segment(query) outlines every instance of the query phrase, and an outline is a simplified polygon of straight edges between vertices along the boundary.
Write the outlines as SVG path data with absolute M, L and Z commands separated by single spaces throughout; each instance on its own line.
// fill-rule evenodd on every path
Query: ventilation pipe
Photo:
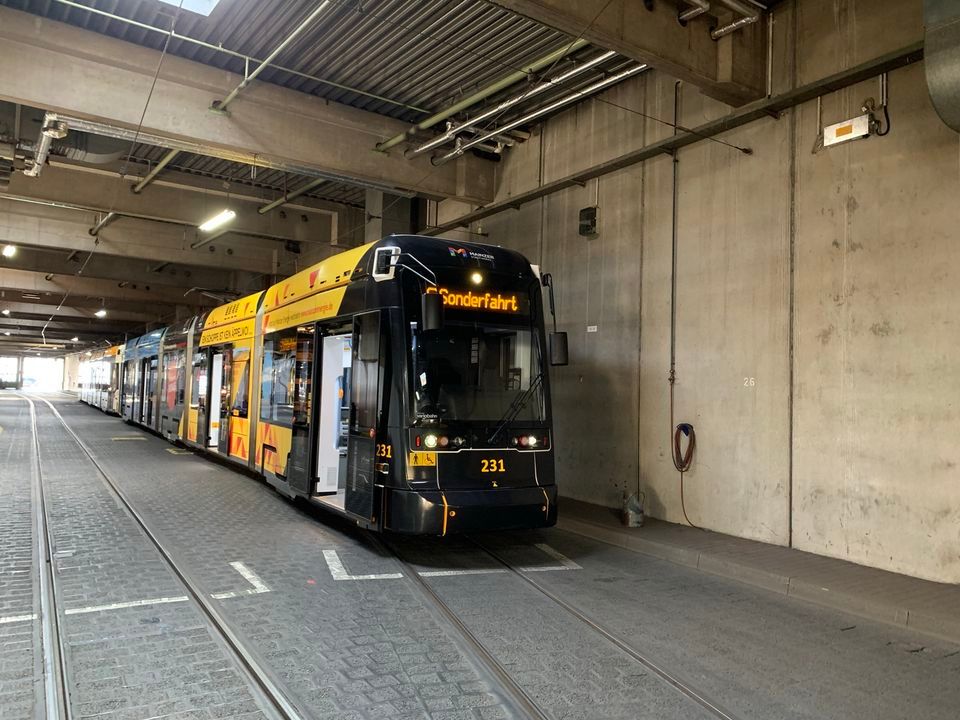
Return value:
M 46 163 L 54 139 L 63 139 L 67 133 L 67 124 L 59 119 L 56 114 L 47 112 L 44 116 L 41 131 L 34 151 L 33 164 L 22 172 L 29 177 L 38 177 Z
M 710 11 L 710 3 L 706 0 L 687 0 L 687 4 L 692 6 L 686 10 L 679 13 L 678 17 L 681 23 L 683 24 L 692 19 Z
M 376 146 L 378 151 L 385 151 L 412 137 L 419 131 L 428 129 L 506 88 L 525 79 L 530 75 L 546 67 L 551 66 L 562 58 L 587 45 L 587 40 L 579 39 L 558 50 L 545 56 L 522 68 L 481 89 L 464 99 L 429 117 L 405 131 Z
M 406 157 L 414 157 L 436 148 L 454 139 L 461 132 L 470 130 L 475 126 L 491 118 L 498 116 L 506 110 L 524 101 L 541 94 L 552 87 L 558 86 L 582 74 L 617 55 L 614 51 L 608 51 L 565 72 L 557 75 L 511 97 L 477 116 L 470 118 L 459 124 L 450 124 L 444 133 L 429 141 L 407 152 Z
M 459 143 L 455 149 L 433 161 L 435 165 L 439 165 L 463 154 L 466 150 L 487 142 L 497 135 L 530 122 L 541 116 L 570 104 L 639 73 L 648 67 L 644 64 L 630 67 L 609 77 L 563 97 L 551 103 L 512 121 L 497 129 L 478 136 L 467 142 Z
M 960 132 L 960 5 L 954 0 L 924 0 L 924 18 L 925 30 L 924 53 L 926 78 L 930 97 L 938 114 L 945 124 L 955 131 Z
M 745 26 L 756 23 L 759 19 L 760 13 L 758 9 L 738 0 L 719 0 L 720 3 L 741 16 L 729 23 L 715 29 L 711 33 L 711 38 L 715 40 L 730 34 Z

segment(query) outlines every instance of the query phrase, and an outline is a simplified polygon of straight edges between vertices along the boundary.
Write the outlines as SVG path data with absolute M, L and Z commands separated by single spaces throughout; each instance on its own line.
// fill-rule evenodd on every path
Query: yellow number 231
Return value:
M 505 472 L 504 459 L 481 459 L 481 473 L 501 473 Z

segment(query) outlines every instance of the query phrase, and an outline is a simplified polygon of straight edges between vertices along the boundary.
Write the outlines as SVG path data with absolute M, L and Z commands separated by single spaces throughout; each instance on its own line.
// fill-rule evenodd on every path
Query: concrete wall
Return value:
M 946 582 L 960 582 L 960 500 L 957 401 L 960 367 L 951 356 L 960 342 L 960 294 L 955 291 L 960 249 L 954 240 L 960 185 L 960 141 L 937 117 L 928 99 L 921 63 L 890 74 L 891 134 L 813 153 L 818 126 L 816 101 L 717 138 L 754 151 L 749 156 L 719 142 L 703 141 L 678 152 L 676 374 L 673 422 L 693 422 L 698 434 L 698 453 L 684 483 L 688 519 L 707 528 Z M 683 523 L 678 474 L 670 461 L 670 392 L 673 162 L 662 156 L 488 219 L 472 227 L 495 243 L 516 247 L 555 275 L 561 327 L 570 333 L 572 364 L 553 373 L 561 494 L 615 507 L 625 491 L 643 490 L 652 515 Z M 673 120 L 675 83 L 652 71 L 610 90 L 601 101 L 588 101 L 546 122 L 528 143 L 511 150 L 498 170 L 501 199 L 642 146 L 673 130 L 642 115 Z M 776 7 L 774 92 L 781 92 L 922 39 L 921 0 L 799 0 Z M 854 116 L 866 96 L 880 97 L 876 80 L 823 97 L 825 124 Z M 730 111 L 689 87 L 681 87 L 679 121 L 688 128 Z M 595 203 L 600 205 L 601 233 L 591 240 L 577 235 L 577 210 Z

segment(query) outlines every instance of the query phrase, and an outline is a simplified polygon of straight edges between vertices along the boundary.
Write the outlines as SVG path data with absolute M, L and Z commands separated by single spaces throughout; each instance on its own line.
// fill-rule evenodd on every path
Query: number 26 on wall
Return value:
M 501 473 L 505 472 L 505 465 L 503 459 L 481 459 L 481 473 Z

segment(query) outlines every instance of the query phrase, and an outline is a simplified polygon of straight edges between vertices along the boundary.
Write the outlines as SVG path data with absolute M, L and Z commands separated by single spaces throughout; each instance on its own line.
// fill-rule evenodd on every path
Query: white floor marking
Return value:
M 37 619 L 36 614 L 24 614 L 20 615 L 0 617 L 0 624 L 6 624 L 11 623 L 33 621 Z
M 501 568 L 478 568 L 476 569 L 448 570 L 440 571 L 423 571 L 417 573 L 423 577 L 441 577 L 465 575 L 472 575 L 491 574 L 504 573 L 508 570 Z
M 146 437 L 136 436 L 119 436 L 117 437 L 112 437 L 111 440 L 114 441 L 146 441 Z
M 323 554 L 331 574 L 335 581 L 346 580 L 370 580 L 393 579 L 399 579 L 403 577 L 402 573 L 393 573 L 362 575 L 350 575 L 346 570 L 336 551 L 332 549 L 323 550 Z
M 141 600 L 129 601 L 114 603 L 103 605 L 69 609 L 64 611 L 64 615 L 75 615 L 129 608 L 172 603 L 184 602 L 188 600 L 187 596 L 173 596 Z
M 219 593 L 215 593 L 211 596 L 215 599 L 223 599 L 271 592 L 271 588 L 264 583 L 261 578 L 240 561 L 234 561 L 229 564 L 252 585 L 252 588 L 240 591 L 231 591 Z
M 560 566 L 534 566 L 517 568 L 521 571 L 526 572 L 560 571 L 565 570 L 580 570 L 583 568 L 545 543 L 537 543 L 535 546 L 547 555 L 560 562 Z

